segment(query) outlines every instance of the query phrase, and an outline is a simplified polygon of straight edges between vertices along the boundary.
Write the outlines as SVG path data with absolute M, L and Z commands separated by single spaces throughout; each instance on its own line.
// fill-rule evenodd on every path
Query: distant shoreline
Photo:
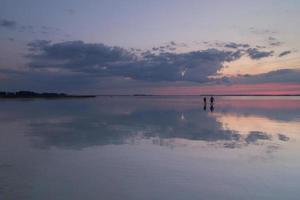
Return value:
M 94 98 L 97 96 L 95 95 L 73 95 L 62 93 L 38 93 L 30 91 L 19 91 L 17 92 L 0 92 L 0 99 L 29 99 L 36 98 L 53 99 L 57 99 L 74 98 Z

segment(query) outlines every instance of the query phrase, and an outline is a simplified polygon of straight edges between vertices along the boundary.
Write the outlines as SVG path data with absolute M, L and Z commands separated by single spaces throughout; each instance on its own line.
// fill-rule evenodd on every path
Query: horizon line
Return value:
M 149 96 L 300 96 L 300 94 L 176 94 L 172 95 L 168 94 L 95 94 L 95 96 L 134 96 L 138 97 Z

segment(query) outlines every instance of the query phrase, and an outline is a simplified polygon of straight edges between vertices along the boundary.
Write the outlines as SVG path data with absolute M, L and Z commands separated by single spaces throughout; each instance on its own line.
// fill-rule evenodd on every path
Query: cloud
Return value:
M 251 46 L 248 44 L 240 44 L 232 42 L 225 44 L 224 47 L 236 49 L 239 48 L 248 48 Z
M 171 41 L 170 44 L 174 46 L 178 45 L 173 41 Z
M 29 42 L 27 46 L 29 47 L 28 50 L 33 52 L 36 51 L 42 50 L 42 49 L 47 47 L 51 42 L 50 40 L 36 40 L 32 42 Z
M 278 56 L 278 57 L 282 57 L 287 55 L 291 53 L 291 51 L 285 51 L 281 52 Z
M 278 134 L 278 139 L 282 141 L 289 141 L 290 138 L 287 136 L 283 134 Z
M 278 42 L 277 38 L 270 36 L 268 39 L 269 45 L 272 46 L 279 46 L 283 43 L 279 41 Z
M 161 53 L 165 52 L 169 52 L 176 51 L 177 47 L 186 47 L 188 46 L 184 43 L 177 43 L 173 41 L 170 42 L 165 45 L 162 45 L 157 47 L 153 47 L 151 50 L 156 53 L 157 52 L 161 52 Z
M 116 47 L 109 47 L 102 44 L 86 44 L 80 41 L 63 42 L 61 43 L 51 44 L 51 41 L 41 40 L 37 40 L 28 44 L 29 50 L 33 52 L 37 52 L 37 54 L 28 54 L 32 59 L 44 61 L 49 60 L 55 59 L 59 61 L 66 61 L 65 65 L 60 66 L 63 67 L 69 67 L 66 63 L 72 64 L 74 67 L 79 66 L 88 66 L 96 64 L 116 64 L 120 62 L 126 62 L 134 60 L 134 55 L 128 51 L 122 48 Z
M 258 131 L 251 131 L 250 134 L 247 135 L 246 140 L 245 138 L 246 143 L 250 144 L 251 143 L 255 143 L 259 140 L 271 140 L 271 136 L 270 136 L 265 133 Z
M 272 51 L 262 51 L 258 49 L 266 48 L 262 46 L 256 46 L 256 48 L 250 48 L 250 45 L 248 44 L 231 42 L 225 43 L 219 42 L 215 42 L 213 45 L 220 48 L 224 47 L 226 48 L 233 49 L 240 53 L 240 56 L 247 55 L 251 58 L 251 59 L 256 60 L 267 57 L 272 56 L 274 52 Z M 275 40 L 275 38 L 271 37 L 270 38 Z
M 267 29 L 263 29 L 252 27 L 249 28 L 249 29 L 251 33 L 259 35 L 267 35 L 265 34 L 271 35 L 269 34 L 273 35 L 279 33 L 275 30 Z
M 22 33 L 39 34 L 44 34 L 42 35 L 49 34 L 58 34 L 62 35 L 64 33 L 62 33 L 60 28 L 52 27 L 43 25 L 41 26 L 37 26 L 22 24 L 17 23 L 16 21 L 4 19 L 0 19 L 0 27 L 4 27 L 4 28 Z
M 137 80 L 152 81 L 177 81 L 184 80 L 188 81 L 205 82 L 209 80 L 208 76 L 215 75 L 218 70 L 222 68 L 224 62 L 230 62 L 239 59 L 242 55 L 241 50 L 229 51 L 213 49 L 208 49 L 200 51 L 195 51 L 184 53 L 177 53 L 165 52 L 156 54 L 149 51 L 144 52 L 139 55 L 134 54 L 130 51 L 120 47 L 113 47 L 98 43 L 85 43 L 81 41 L 73 41 L 57 43 L 52 44 L 50 41 L 37 40 L 27 44 L 30 52 L 27 56 L 30 60 L 29 66 L 33 69 L 57 69 L 83 73 L 94 74 L 100 77 L 112 77 L 116 76 L 127 77 Z M 181 73 L 184 69 L 185 71 L 184 78 Z
M 16 28 L 17 24 L 15 21 L 11 20 L 4 19 L 0 19 L 0 26 L 8 29 L 12 29 Z
M 248 53 L 249 57 L 255 60 L 263 58 L 272 56 L 274 52 L 272 51 L 261 51 L 256 48 L 249 48 L 246 52 Z
M 299 76 L 300 78 L 300 70 L 292 69 L 279 69 L 281 70 L 270 71 L 270 72 L 254 75 L 244 75 L 237 77 L 233 78 L 229 78 L 226 80 L 233 84 L 235 83 L 250 84 L 267 83 L 271 83 L 275 82 L 280 83 L 300 83 Z

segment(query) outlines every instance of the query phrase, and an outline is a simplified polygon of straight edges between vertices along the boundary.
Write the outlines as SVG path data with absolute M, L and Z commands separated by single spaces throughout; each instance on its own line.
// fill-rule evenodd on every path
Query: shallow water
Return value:
M 174 200 L 199 199 L 300 199 L 300 97 L 217 97 L 213 112 L 208 105 L 204 110 L 201 97 L 100 97 L 92 99 L 38 100 L 0 100 L 0 199 L 66 200 L 89 199 L 137 200 L 170 199 Z

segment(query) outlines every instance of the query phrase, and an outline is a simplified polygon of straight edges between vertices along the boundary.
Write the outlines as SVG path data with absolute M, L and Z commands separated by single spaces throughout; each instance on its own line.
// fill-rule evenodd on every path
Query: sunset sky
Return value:
M 300 1 L 296 0 L 227 0 L 212 0 L 208 1 L 194 0 L 155 0 L 151 1 L 141 0 L 53 0 L 49 1 L 37 0 L 0 0 L 0 90 L 10 91 L 23 90 L 62 92 L 85 94 L 132 94 L 136 93 L 153 94 L 178 94 L 182 95 L 213 94 L 300 94 Z

